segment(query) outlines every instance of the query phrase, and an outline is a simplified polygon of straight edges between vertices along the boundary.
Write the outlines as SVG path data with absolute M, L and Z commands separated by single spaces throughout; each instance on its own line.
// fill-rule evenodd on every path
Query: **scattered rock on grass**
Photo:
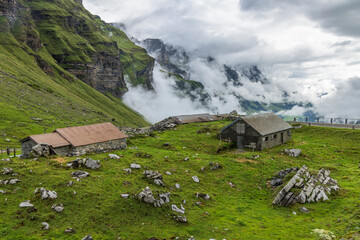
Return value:
M 59 203 L 61 204 L 56 204 L 52 205 L 52 207 L 51 208 L 55 211 L 59 213 L 63 211 L 64 209 L 63 204 Z
M 188 221 L 185 216 L 174 216 L 174 219 L 178 222 L 183 223 L 187 223 Z
M 89 158 L 85 158 L 81 159 L 82 158 L 78 158 L 68 163 L 67 166 L 73 168 L 78 168 L 84 166 L 87 168 L 92 169 L 97 169 L 101 167 L 101 165 L 100 161 Z
M 42 225 L 43 226 L 42 229 L 44 230 L 48 230 L 50 226 L 49 225 L 47 222 L 43 222 Z
M 122 170 L 129 174 L 133 173 L 131 172 L 133 171 L 129 168 L 124 169 Z
M 231 182 L 228 182 L 229 185 L 234 188 L 235 187 L 237 186 L 233 183 Z
M 164 184 L 162 180 L 163 180 L 163 178 L 162 174 L 161 174 L 157 171 L 145 170 L 143 173 L 145 177 L 145 178 L 150 179 L 151 179 L 155 182 L 154 183 L 160 186 L 164 186 Z
M 69 187 L 75 184 L 74 183 L 73 181 L 69 181 L 66 185 Z
M 97 169 L 101 167 L 101 165 L 100 161 L 89 158 L 87 158 L 85 164 L 86 167 L 90 169 Z
M 89 176 L 90 174 L 88 172 L 84 171 L 74 171 L 76 172 L 72 172 L 71 175 L 76 178 L 84 178 Z
M 10 184 L 8 185 L 13 185 L 21 181 L 18 179 L 9 179 L 7 180 L 0 180 L 0 184 L 6 185 Z
M 286 149 L 284 150 L 286 154 L 293 157 L 297 157 L 300 156 L 301 152 L 301 149 Z
M 57 197 L 57 193 L 54 191 L 48 190 L 43 187 L 39 188 L 41 189 L 37 188 L 34 192 L 34 196 L 35 195 L 38 193 L 40 193 L 41 197 L 43 200 L 48 198 L 51 199 L 56 199 Z
M 209 164 L 212 168 L 211 169 L 213 170 L 222 169 L 222 166 L 220 164 L 212 162 L 209 163 Z
M 185 210 L 179 208 L 174 204 L 172 204 L 171 207 L 172 211 L 179 212 L 177 213 L 185 214 Z
M 155 198 L 153 196 L 152 192 L 149 187 L 146 187 L 143 191 L 138 194 L 138 199 L 143 202 L 153 204 L 155 202 Z
M 167 193 L 163 193 L 159 194 L 159 199 L 156 199 L 154 205 L 156 207 L 160 207 L 166 203 L 169 203 L 170 201 L 170 194 L 169 192 Z
M 134 163 L 130 165 L 130 168 L 135 169 L 140 169 L 141 167 L 142 166 L 138 164 L 134 164 Z
M 67 233 L 76 233 L 76 230 L 72 228 L 67 228 L 67 230 L 66 228 L 64 232 Z
M 149 187 L 146 187 L 144 190 L 137 195 L 138 199 L 143 202 L 147 203 L 154 204 L 155 207 L 160 207 L 164 204 L 170 202 L 170 193 L 163 193 L 159 194 L 159 199 L 155 199 L 155 198 L 152 193 L 152 192 Z
M 124 198 L 129 198 L 129 194 L 121 194 L 121 197 Z
M 13 169 L 11 168 L 3 168 L 3 169 L 0 173 L 0 174 L 4 175 L 8 175 L 13 173 Z
M 19 207 L 34 207 L 34 205 L 30 203 L 30 200 L 26 200 L 28 201 L 21 202 L 19 205 Z
M 81 240 L 93 240 L 92 236 L 90 235 L 92 234 L 90 234 L 86 236 Z
M 119 156 L 115 154 L 109 154 L 108 156 L 112 159 L 120 159 L 120 156 Z
M 199 179 L 197 176 L 193 176 L 192 179 L 197 183 L 199 183 L 200 180 Z
M 188 161 L 189 159 L 189 157 L 187 157 L 183 159 L 185 160 L 183 161 Z
M 205 200 L 210 200 L 210 195 L 208 194 L 201 193 L 197 193 L 194 195 L 198 198 L 201 198 Z
M 301 207 L 299 210 L 301 211 L 299 212 L 307 213 L 311 212 L 305 207 Z
M 5 194 L 6 192 L 7 191 L 1 190 L 0 189 L 0 193 Z

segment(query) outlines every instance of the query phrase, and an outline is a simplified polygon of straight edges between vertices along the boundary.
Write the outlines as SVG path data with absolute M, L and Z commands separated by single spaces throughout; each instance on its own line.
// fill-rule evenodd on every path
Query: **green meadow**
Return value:
M 221 142 L 216 136 L 221 128 L 230 122 L 225 122 L 197 123 L 178 126 L 174 129 L 162 132 L 155 132 L 147 136 L 139 136 L 128 139 L 128 149 L 111 152 L 122 156 L 119 160 L 110 159 L 107 153 L 83 156 L 102 161 L 102 166 L 99 170 L 81 169 L 90 173 L 89 177 L 77 181 L 70 176 L 74 170 L 66 167 L 66 163 L 75 158 L 50 157 L 37 160 L 12 158 L 11 162 L 0 161 L 0 170 L 5 167 L 12 167 L 17 176 L 0 175 L 0 179 L 18 178 L 22 181 L 14 185 L 0 185 L 0 189 L 7 192 L 0 195 L 0 239 L 81 239 L 89 233 L 96 239 L 147 239 L 154 237 L 161 239 L 189 239 L 191 235 L 196 239 L 321 239 L 311 232 L 315 229 L 324 229 L 333 232 L 337 239 L 358 239 L 360 223 L 360 195 L 359 184 L 360 130 L 339 129 L 304 126 L 293 130 L 291 142 L 262 152 L 247 151 L 239 154 L 231 143 Z M 314 171 L 324 168 L 331 170 L 331 176 L 338 181 L 341 190 L 330 197 L 330 201 L 285 207 L 272 206 L 274 191 L 267 183 L 281 169 L 305 165 Z M 150 187 L 155 197 L 161 192 L 170 192 L 170 202 L 159 208 L 138 201 L 134 196 L 142 191 L 146 186 Z M 145 169 L 159 172 L 163 175 L 165 187 L 161 187 L 144 178 L 143 173 Z M 58 198 L 54 200 L 43 200 L 33 193 L 38 186 L 58 192 Z M 180 205 L 183 201 L 188 223 L 179 223 L 174 220 L 175 213 L 171 209 L 171 204 Z M 284 148 L 300 148 L 303 152 L 297 159 L 283 154 Z M 36 211 L 18 207 L 20 203 L 28 199 L 36 206 Z M 61 213 L 57 213 L 50 208 L 55 203 L 62 203 L 66 209 Z M 133 169 L 131 175 L 122 170 L 129 167 L 131 163 L 139 163 L 142 169 Z M 210 194 L 211 200 L 198 199 L 195 195 L 197 192 Z M 223 167 L 213 171 L 209 165 L 210 161 L 217 163 Z M 50 230 L 42 230 L 42 221 L 50 224 Z M 74 228 L 77 233 L 64 233 L 65 228 Z M 304 205 L 311 213 L 303 213 L 298 210 Z M 198 184 L 191 179 L 195 175 L 201 180 Z M 71 179 L 76 183 L 72 187 L 66 185 Z M 130 198 L 121 198 L 124 193 L 130 194 Z M 180 189 L 175 188 L 176 183 L 180 184 Z M 166 142 L 170 146 L 162 146 Z

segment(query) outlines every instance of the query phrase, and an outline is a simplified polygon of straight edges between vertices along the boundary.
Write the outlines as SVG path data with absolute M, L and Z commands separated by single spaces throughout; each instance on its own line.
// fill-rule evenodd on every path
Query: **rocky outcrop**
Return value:
M 149 38 L 142 41 L 141 43 L 149 53 L 153 55 L 158 63 L 168 72 L 178 74 L 184 78 L 188 78 L 189 76 L 187 64 L 189 63 L 189 58 L 186 52 L 183 48 L 179 47 L 174 47 L 173 45 L 164 43 L 161 39 L 151 39 Z
M 6 1 L 0 1 L 0 16 L 5 16 L 8 22 L 2 22 L 0 26 L 0 31 L 9 31 L 13 32 L 15 38 L 20 42 L 24 43 L 37 53 L 42 46 L 40 38 L 35 26 L 33 24 L 31 17 L 29 13 L 29 8 L 23 4 L 18 0 L 8 0 Z
M 295 203 L 317 202 L 321 200 L 324 201 L 329 200 L 329 195 L 333 192 L 338 190 L 341 188 L 337 185 L 337 181 L 330 177 L 330 170 L 321 169 L 315 177 L 311 175 L 308 171 L 308 167 L 304 165 L 303 167 L 299 169 L 295 175 L 289 180 L 276 196 L 273 201 L 273 205 L 288 206 Z

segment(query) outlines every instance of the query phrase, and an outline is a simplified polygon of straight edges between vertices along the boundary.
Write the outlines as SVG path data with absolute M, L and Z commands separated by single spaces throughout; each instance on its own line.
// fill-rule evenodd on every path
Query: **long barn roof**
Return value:
M 37 143 L 45 143 L 55 148 L 60 147 L 67 146 L 71 144 L 57 133 L 46 133 L 48 134 L 31 135 L 30 138 L 34 140 Z
M 34 140 L 37 143 L 45 143 L 55 148 L 60 147 L 71 145 L 77 147 L 91 144 L 105 142 L 120 139 L 127 138 L 127 136 L 111 123 L 107 122 L 108 123 L 104 123 L 82 126 L 72 127 L 56 129 L 53 133 L 42 134 L 36 135 L 32 135 L 20 141 L 23 142 L 30 138 Z
M 59 134 L 69 142 L 75 147 L 87 145 L 91 144 L 105 142 L 120 139 L 127 138 L 127 136 L 111 123 L 107 122 L 108 123 L 104 123 L 82 126 L 57 129 L 54 131 Z

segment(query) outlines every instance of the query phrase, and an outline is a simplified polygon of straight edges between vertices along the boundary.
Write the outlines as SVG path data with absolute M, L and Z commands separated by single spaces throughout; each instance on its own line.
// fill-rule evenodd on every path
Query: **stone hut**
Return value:
M 53 133 L 34 135 L 25 138 L 20 141 L 22 145 L 22 157 L 28 157 L 32 149 L 35 145 L 43 143 L 49 145 L 54 153 L 61 156 L 72 155 L 80 155 L 91 152 L 100 152 L 108 150 L 122 149 L 126 148 L 126 142 L 127 136 L 111 123 L 106 123 L 97 124 L 73 127 L 56 129 Z
M 213 116 L 207 113 L 203 114 L 199 114 L 185 115 L 174 116 L 170 117 L 172 119 L 178 124 L 183 124 L 201 122 L 206 122 L 213 121 L 215 120 Z
M 227 139 L 237 143 L 237 148 L 241 149 L 245 147 L 248 148 L 254 148 L 258 150 L 261 150 L 283 144 L 291 140 L 291 130 L 292 126 L 273 113 L 267 113 L 246 117 L 241 117 L 236 120 L 221 130 L 221 139 Z

